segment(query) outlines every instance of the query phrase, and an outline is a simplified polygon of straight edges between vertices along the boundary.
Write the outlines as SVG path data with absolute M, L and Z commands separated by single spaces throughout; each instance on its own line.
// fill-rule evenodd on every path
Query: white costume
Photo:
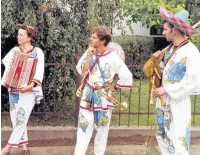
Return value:
M 77 141 L 75 149 L 75 155 L 85 155 L 89 142 L 91 138 L 94 126 L 97 130 L 94 145 L 94 155 L 104 155 L 106 148 L 108 134 L 111 117 L 111 113 L 114 105 L 104 98 L 101 93 L 105 90 L 112 97 L 112 93 L 108 87 L 102 89 L 94 90 L 93 88 L 97 86 L 102 87 L 108 82 L 112 82 L 115 74 L 118 74 L 119 79 L 117 82 L 116 87 L 121 88 L 128 88 L 128 89 L 132 88 L 132 74 L 119 56 L 111 50 L 106 50 L 105 54 L 101 55 L 98 62 L 97 62 L 90 75 L 86 85 L 83 90 L 83 94 L 81 99 L 80 106 L 79 118 L 77 136 Z M 82 70 L 82 66 L 85 60 L 88 51 L 86 51 L 81 58 L 78 63 L 76 67 L 79 74 L 81 74 Z M 92 65 L 98 55 L 94 55 L 92 60 L 90 62 L 90 66 Z
M 9 140 L 8 143 L 11 147 L 18 147 L 22 145 L 28 144 L 27 127 L 26 126 L 31 112 L 35 104 L 36 103 L 40 103 L 40 101 L 43 97 L 41 85 L 42 83 L 44 71 L 44 56 L 43 52 L 40 48 L 36 47 L 28 54 L 38 58 L 38 61 L 35 74 L 32 81 L 33 81 L 38 84 L 37 85 L 37 86 L 32 89 L 32 91 L 24 93 L 16 92 L 15 90 L 15 92 L 10 89 L 9 90 L 9 94 L 10 114 L 11 120 L 12 122 L 13 130 Z M 14 47 L 14 48 L 10 50 L 3 60 L 5 67 L 8 67 L 9 62 L 12 58 L 13 54 L 13 52 L 18 51 L 19 51 L 19 47 Z
M 158 98 L 156 105 L 156 122 L 157 120 L 159 130 L 158 131 L 157 138 L 159 146 L 163 155 L 189 155 L 189 149 L 191 133 L 191 128 L 190 130 L 191 122 L 191 104 L 190 97 L 197 88 L 200 82 L 199 74 L 200 66 L 200 54 L 197 48 L 190 42 L 185 45 L 179 48 L 166 65 L 163 72 L 162 85 L 166 91 L 166 95 L 163 96 L 164 101 L 166 102 L 166 106 L 161 106 L 160 100 Z M 165 53 L 165 59 L 169 56 L 172 51 L 172 49 Z

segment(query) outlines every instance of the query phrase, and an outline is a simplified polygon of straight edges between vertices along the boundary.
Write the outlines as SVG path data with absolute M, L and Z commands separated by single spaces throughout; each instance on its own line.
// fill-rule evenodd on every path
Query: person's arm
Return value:
M 92 47 L 89 47 L 86 51 L 82 56 L 79 61 L 76 67 L 77 70 L 80 75 L 84 76 L 87 71 L 88 70 L 90 65 L 90 61 L 92 58 L 94 54 L 94 50 L 96 50 Z
M 131 79 L 133 78 L 132 75 L 132 74 L 126 65 L 123 61 L 122 59 L 117 56 L 112 57 L 115 59 L 114 67 L 116 74 L 117 74 L 119 79 L 118 79 L 116 84 L 115 89 L 124 88 L 131 89 L 132 87 L 133 80 Z
M 94 53 L 94 48 L 93 47 L 89 47 L 87 55 L 85 59 L 82 67 L 82 71 L 81 75 L 84 75 L 89 68 L 91 58 L 93 57 Z
M 38 58 L 37 62 L 38 60 L 37 64 L 35 74 L 32 80 L 32 82 L 36 83 L 36 84 L 41 86 L 42 84 L 44 73 L 44 55 L 43 51 L 39 48 L 36 48 L 37 52 L 37 60 Z M 35 87 L 35 84 L 34 85 Z
M 6 68 L 8 67 L 9 63 L 10 62 L 15 51 L 19 50 L 18 47 L 15 47 L 11 49 L 2 60 L 3 63 Z
M 184 76 L 179 82 L 165 86 L 164 87 L 164 88 L 166 92 L 169 96 L 170 98 L 178 100 L 184 98 L 184 97 L 189 95 L 192 94 L 195 89 L 200 82 L 199 72 L 200 66 L 200 54 L 198 53 L 192 53 L 191 55 L 187 57 L 186 64 L 186 71 Z

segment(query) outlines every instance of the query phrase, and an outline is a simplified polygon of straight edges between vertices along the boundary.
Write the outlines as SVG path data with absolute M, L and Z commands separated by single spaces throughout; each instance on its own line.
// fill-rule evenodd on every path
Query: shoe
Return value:
M 30 155 L 30 151 L 28 150 L 22 150 L 20 155 Z

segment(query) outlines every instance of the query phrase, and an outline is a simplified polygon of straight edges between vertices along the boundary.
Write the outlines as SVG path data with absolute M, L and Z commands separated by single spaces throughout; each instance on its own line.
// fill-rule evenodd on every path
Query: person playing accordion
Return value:
M 8 54 L 4 57 L 2 61 L 6 68 L 4 74 L 8 76 L 2 80 L 4 86 L 8 87 L 9 95 L 10 113 L 13 129 L 12 133 L 9 139 L 8 143 L 1 153 L 3 155 L 8 155 L 12 147 L 21 147 L 21 155 L 29 155 L 30 153 L 27 147 L 28 142 L 27 127 L 27 123 L 30 115 L 35 103 L 40 103 L 40 101 L 43 97 L 41 85 L 42 85 L 43 76 L 44 72 L 44 54 L 42 50 L 38 47 L 34 47 L 31 43 L 32 40 L 36 38 L 37 33 L 36 29 L 32 27 L 27 25 L 19 24 L 19 27 L 17 39 L 19 46 L 11 49 Z M 28 62 L 33 63 L 33 70 Z M 32 70 L 31 77 L 28 71 Z M 9 81 L 13 81 L 14 82 L 10 85 Z M 21 77 L 21 82 L 18 81 Z M 21 83 L 21 85 L 16 84 Z M 27 69 L 25 68 L 30 67 Z

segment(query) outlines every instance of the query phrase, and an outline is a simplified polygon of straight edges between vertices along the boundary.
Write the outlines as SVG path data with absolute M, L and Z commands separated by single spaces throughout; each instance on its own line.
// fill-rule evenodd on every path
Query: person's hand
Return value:
M 22 86 L 17 89 L 19 92 L 24 93 L 28 92 L 32 90 L 34 86 L 34 82 L 30 82 L 32 83 L 27 86 Z
M 93 46 L 89 46 L 87 56 L 88 59 L 92 58 L 94 54 L 95 48 Z
M 158 61 L 159 63 L 161 61 L 164 56 L 164 52 L 159 50 L 160 51 L 155 52 L 153 55 Z
M 157 97 L 162 96 L 166 94 L 166 92 L 164 88 L 165 87 L 161 87 L 154 89 L 153 94 L 153 95 Z

